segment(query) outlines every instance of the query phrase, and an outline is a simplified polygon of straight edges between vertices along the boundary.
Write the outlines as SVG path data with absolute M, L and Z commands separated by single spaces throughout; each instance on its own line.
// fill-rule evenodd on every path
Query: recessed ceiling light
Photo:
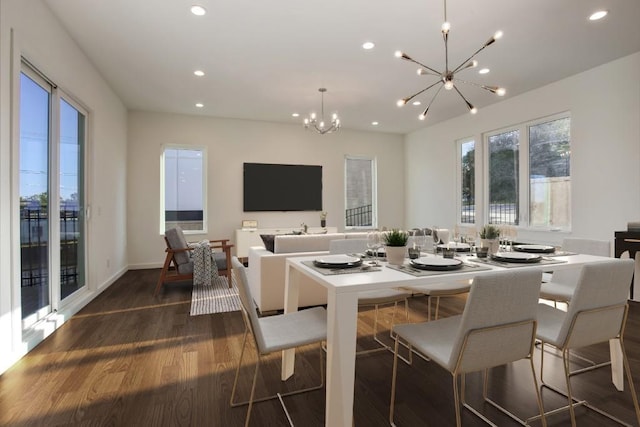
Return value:
M 203 108 L 204 106 L 205 105 L 201 103 L 197 103 L 194 105 L 198 108 Z
M 591 15 L 590 15 L 589 19 L 593 21 L 602 19 L 603 18 L 608 14 L 608 11 L 604 10 L 599 10 L 601 11 L 597 11 Z
M 197 16 L 202 16 L 206 14 L 206 9 L 203 7 L 199 5 L 193 5 L 190 10 L 192 14 L 196 15 Z
M 299 117 L 299 113 L 292 113 L 292 117 Z
M 377 126 L 379 123 L 380 122 L 374 121 L 371 123 L 373 126 Z
M 486 74 L 490 72 L 490 69 L 486 68 L 483 68 L 478 71 L 479 74 Z
M 421 102 L 419 101 L 414 101 L 412 104 L 412 105 L 417 106 L 421 105 Z
M 200 70 L 196 70 L 194 71 L 194 75 L 195 75 L 199 77 L 201 77 L 205 75 L 204 71 Z
M 363 49 L 368 50 L 373 49 L 375 46 L 376 45 L 372 42 L 364 42 L 362 46 Z

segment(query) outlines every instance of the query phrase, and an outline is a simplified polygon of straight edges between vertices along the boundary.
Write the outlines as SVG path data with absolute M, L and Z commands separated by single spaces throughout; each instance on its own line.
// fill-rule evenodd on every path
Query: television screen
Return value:
M 271 211 L 322 211 L 322 166 L 249 163 L 244 163 L 243 181 L 244 195 L 244 212 Z

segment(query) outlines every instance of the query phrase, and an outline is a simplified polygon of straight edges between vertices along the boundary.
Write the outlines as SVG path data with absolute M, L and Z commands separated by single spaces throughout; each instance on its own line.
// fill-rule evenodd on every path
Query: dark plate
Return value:
M 342 263 L 324 262 L 316 260 L 313 261 L 314 265 L 321 268 L 342 269 L 358 267 L 362 265 L 362 261 L 361 259 L 351 262 Z
M 446 260 L 442 258 L 433 258 L 426 260 L 420 261 L 420 259 L 414 260 L 410 260 L 410 265 L 415 268 L 423 270 L 439 271 L 443 271 L 456 270 L 462 268 L 463 262 L 459 260 L 455 259 L 446 259 L 449 261 L 438 261 L 441 260 Z M 440 264 L 437 262 L 446 262 L 446 264 Z
M 542 245 L 532 245 L 522 244 L 520 245 L 514 245 L 513 247 L 514 251 L 530 253 L 554 253 L 556 248 L 552 246 Z

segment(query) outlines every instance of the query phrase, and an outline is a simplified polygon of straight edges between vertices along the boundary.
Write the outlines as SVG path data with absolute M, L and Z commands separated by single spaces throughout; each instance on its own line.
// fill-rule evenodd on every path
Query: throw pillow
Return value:
M 260 234 L 261 238 L 265 246 L 266 250 L 271 251 L 269 252 L 274 252 L 274 243 L 275 236 L 273 235 L 264 235 Z

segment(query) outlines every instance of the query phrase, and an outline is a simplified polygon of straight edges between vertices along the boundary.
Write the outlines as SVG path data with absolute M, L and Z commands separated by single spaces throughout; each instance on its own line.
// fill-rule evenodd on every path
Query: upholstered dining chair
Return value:
M 460 404 L 487 423 L 494 425 L 478 411 L 465 402 L 465 374 L 484 370 L 483 396 L 485 401 L 515 419 L 519 419 L 488 397 L 487 369 L 523 359 L 529 359 L 538 406 L 544 427 L 546 426 L 541 399 L 532 358 L 536 328 L 536 313 L 542 272 L 513 269 L 475 277 L 462 314 L 428 322 L 395 325 L 393 329 L 396 336 L 395 351 L 397 356 L 398 345 L 401 339 L 425 356 L 452 374 L 456 425 L 461 426 Z M 398 367 L 397 359 L 394 355 L 389 422 L 395 427 L 394 417 Z
M 194 249 L 186 240 L 183 230 L 179 226 L 165 231 L 166 255 L 164 264 L 159 277 L 154 294 L 157 295 L 164 283 L 171 282 L 192 280 L 194 271 L 194 264 L 191 254 Z M 231 248 L 234 246 L 230 244 L 228 239 L 222 239 L 220 240 L 210 240 L 209 245 L 211 249 L 212 256 L 217 268 L 218 274 L 227 278 L 229 288 L 232 288 L 231 269 Z
M 355 355 L 359 355 L 386 350 L 392 351 L 391 345 L 385 344 L 378 336 L 377 332 L 379 324 L 379 313 L 380 307 L 393 304 L 393 310 L 391 324 L 395 323 L 398 303 L 404 303 L 404 309 L 406 322 L 409 318 L 408 309 L 408 299 L 412 293 L 397 288 L 368 291 L 363 291 L 358 294 L 358 307 L 374 307 L 373 339 L 380 346 L 376 348 L 368 350 L 360 350 Z M 345 254 L 364 253 L 367 248 L 367 239 L 348 239 L 331 240 L 329 248 L 331 254 Z
M 541 298 L 555 302 L 569 303 L 571 299 L 577 283 L 579 275 L 579 270 L 560 270 L 553 273 L 550 280 L 542 283 L 540 293 Z M 577 238 L 564 238 L 562 245 L 562 250 L 568 252 L 607 257 L 611 256 L 611 243 L 607 241 Z
M 234 256 L 232 260 L 232 265 L 238 288 L 245 327 L 242 348 L 235 375 L 231 394 L 230 403 L 232 407 L 248 405 L 245 421 L 245 427 L 249 425 L 252 407 L 254 403 L 275 399 L 279 399 L 290 425 L 294 425 L 282 398 L 286 396 L 312 391 L 322 388 L 324 383 L 322 342 L 326 341 L 327 331 L 327 321 L 326 310 L 322 307 L 316 307 L 291 313 L 262 317 L 258 317 L 256 305 L 251 294 L 244 265 Z M 320 381 L 319 385 L 284 393 L 277 393 L 268 397 L 255 398 L 255 392 L 261 358 L 272 353 L 316 343 L 319 344 Z M 249 400 L 240 402 L 235 402 L 238 378 L 249 336 L 252 338 L 257 354 Z
M 640 425 L 640 410 L 626 353 L 623 338 L 628 310 L 627 298 L 634 268 L 634 260 L 613 259 L 583 266 L 566 312 L 544 304 L 538 305 L 538 323 L 537 338 L 542 342 L 541 361 L 541 381 L 544 386 L 568 398 L 568 405 L 547 413 L 552 414 L 569 408 L 572 426 L 576 426 L 574 406 L 583 405 L 621 424 L 626 424 L 610 414 L 574 397 L 570 377 L 589 371 L 590 368 L 570 371 L 569 351 L 614 339 L 619 341 L 622 352 L 624 367 L 638 422 Z M 562 355 L 567 393 L 544 382 L 544 344 L 549 344 L 561 351 Z

